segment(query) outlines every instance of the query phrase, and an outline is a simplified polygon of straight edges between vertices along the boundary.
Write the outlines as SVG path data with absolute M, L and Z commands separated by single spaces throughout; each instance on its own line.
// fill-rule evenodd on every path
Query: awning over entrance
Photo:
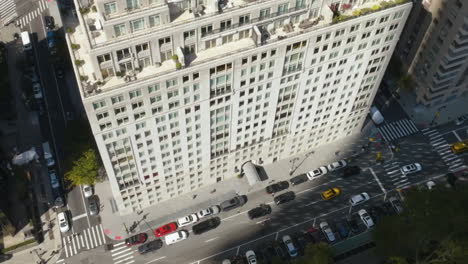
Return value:
M 252 186 L 261 180 L 256 167 L 252 162 L 248 161 L 243 166 L 243 171 L 250 185 Z

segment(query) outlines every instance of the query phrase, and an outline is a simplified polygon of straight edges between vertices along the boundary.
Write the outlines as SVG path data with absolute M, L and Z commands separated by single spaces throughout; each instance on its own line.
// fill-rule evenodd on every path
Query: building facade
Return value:
M 416 83 L 415 91 L 417 96 L 417 103 L 429 108 L 435 107 L 439 108 L 456 99 L 468 96 L 468 2 L 460 0 L 421 0 L 415 4 L 397 48 L 397 53 Z
M 96 12 L 90 11 L 78 16 L 82 25 L 68 36 L 69 43 L 80 43 L 80 48 L 72 51 L 84 105 L 113 191 L 116 206 L 121 214 L 128 214 L 140 209 L 237 175 L 243 163 L 250 160 L 265 164 L 313 150 L 317 146 L 332 142 L 360 131 L 390 58 L 412 6 L 411 2 L 401 1 L 380 5 L 380 1 L 352 0 L 333 1 L 321 0 L 232 0 L 224 1 L 202 0 L 183 1 L 135 0 L 97 0 Z

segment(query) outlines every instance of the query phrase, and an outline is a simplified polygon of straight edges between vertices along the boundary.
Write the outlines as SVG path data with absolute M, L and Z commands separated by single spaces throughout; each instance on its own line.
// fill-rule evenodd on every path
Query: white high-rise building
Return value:
M 95 0 L 95 7 L 78 14 L 81 25 L 66 37 L 70 44 L 84 104 L 110 182 L 117 207 L 121 214 L 128 214 L 134 211 L 237 175 L 246 161 L 253 160 L 266 164 L 304 152 L 360 131 L 412 5 L 406 1 L 334 0 Z

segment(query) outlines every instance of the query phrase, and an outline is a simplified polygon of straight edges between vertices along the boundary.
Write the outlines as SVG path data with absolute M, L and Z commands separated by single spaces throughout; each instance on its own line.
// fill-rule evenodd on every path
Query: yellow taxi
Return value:
M 462 152 L 468 151 L 468 140 L 464 140 L 464 141 L 457 142 L 451 145 L 450 147 L 451 151 L 455 154 L 464 153 Z
M 341 192 L 340 189 L 335 187 L 327 190 L 321 193 L 321 196 L 323 200 L 329 200 L 340 195 Z

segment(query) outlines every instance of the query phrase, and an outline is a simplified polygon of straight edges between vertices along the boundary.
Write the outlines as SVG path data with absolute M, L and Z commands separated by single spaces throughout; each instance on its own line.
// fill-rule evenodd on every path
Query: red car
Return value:
M 131 246 L 144 243 L 147 240 L 148 236 L 146 233 L 142 233 L 135 235 L 126 239 L 125 242 L 126 246 Z
M 167 224 L 160 227 L 154 230 L 154 234 L 156 237 L 160 237 L 168 234 L 174 232 L 177 228 L 177 224 L 174 222 Z

